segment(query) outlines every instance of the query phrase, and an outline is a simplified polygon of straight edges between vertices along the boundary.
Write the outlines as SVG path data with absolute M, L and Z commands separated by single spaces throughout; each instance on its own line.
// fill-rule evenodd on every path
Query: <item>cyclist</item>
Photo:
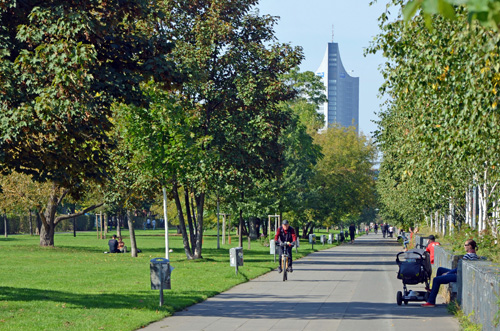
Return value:
M 290 243 L 286 246 L 279 246 L 280 250 L 279 254 L 282 255 L 285 248 L 289 256 L 289 263 L 288 272 L 293 272 L 292 265 L 292 244 L 296 242 L 296 234 L 294 229 L 289 224 L 288 220 L 283 220 L 282 227 L 278 228 L 274 239 L 276 244 L 283 243 Z M 280 266 L 279 264 L 278 272 L 280 273 L 282 272 L 281 257 L 279 260 Z

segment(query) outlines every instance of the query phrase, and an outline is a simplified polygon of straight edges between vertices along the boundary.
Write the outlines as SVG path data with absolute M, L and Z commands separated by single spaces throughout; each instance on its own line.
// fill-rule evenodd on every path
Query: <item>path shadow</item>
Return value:
M 420 320 L 431 317 L 440 316 L 448 314 L 445 306 L 438 306 L 433 309 L 424 309 L 420 307 L 420 303 L 410 304 L 406 306 L 399 306 L 395 303 L 379 303 L 355 301 L 351 302 L 322 302 L 323 296 L 307 295 L 296 298 L 287 299 L 282 296 L 242 294 L 235 294 L 223 293 L 215 298 L 187 309 L 176 314 L 184 316 L 209 317 L 219 317 L 235 319 L 291 319 L 298 320 L 337 319 L 360 320 L 396 319 L 405 320 L 415 319 Z

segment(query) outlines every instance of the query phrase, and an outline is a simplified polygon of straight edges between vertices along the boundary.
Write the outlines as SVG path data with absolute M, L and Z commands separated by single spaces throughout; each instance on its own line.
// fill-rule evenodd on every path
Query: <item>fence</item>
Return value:
M 8 234 L 30 234 L 30 220 L 29 215 L 16 216 L 7 216 L 7 224 Z M 95 214 L 90 214 L 86 215 L 77 216 L 75 222 L 76 231 L 91 231 L 96 229 L 95 222 L 96 217 Z M 56 228 L 56 231 L 61 232 L 66 232 L 73 231 L 73 218 L 59 222 Z M 144 229 L 148 217 L 138 216 L 133 216 L 133 223 L 134 229 Z M 36 233 L 37 223 L 36 215 L 33 214 L 31 218 L 31 224 L 33 233 Z M 0 215 L 0 235 L 4 235 L 4 222 L 3 215 Z M 162 222 L 156 220 L 156 229 L 162 228 L 164 226 Z M 128 228 L 128 224 L 126 220 L 122 220 L 121 223 L 122 228 Z
M 30 220 L 29 215 L 25 215 L 21 216 L 7 216 L 7 224 L 8 234 L 15 234 L 30 233 Z M 94 229 L 95 225 L 95 215 L 82 215 L 77 217 L 75 221 L 76 231 L 88 231 Z M 73 231 L 73 219 L 69 219 L 61 222 L 57 225 L 57 231 L 65 232 L 68 231 Z M 37 220 L 36 215 L 32 215 L 31 220 L 31 224 L 33 233 L 36 233 L 37 224 Z M 0 217 L 0 234 L 5 234 L 4 223 L 4 217 L 2 214 Z

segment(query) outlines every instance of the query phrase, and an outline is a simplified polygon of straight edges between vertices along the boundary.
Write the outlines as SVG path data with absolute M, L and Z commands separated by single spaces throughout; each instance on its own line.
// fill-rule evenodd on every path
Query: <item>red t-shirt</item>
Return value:
M 291 226 L 288 228 L 288 232 L 286 229 L 285 231 L 283 227 L 278 228 L 278 229 L 275 236 L 275 242 L 281 241 L 282 242 L 287 242 L 285 241 L 291 242 L 295 242 L 296 240 L 296 235 L 294 230 Z
M 440 245 L 439 242 L 432 242 L 428 244 L 426 248 L 426 251 L 430 253 L 430 258 L 431 264 L 434 264 L 434 246 L 439 245 Z

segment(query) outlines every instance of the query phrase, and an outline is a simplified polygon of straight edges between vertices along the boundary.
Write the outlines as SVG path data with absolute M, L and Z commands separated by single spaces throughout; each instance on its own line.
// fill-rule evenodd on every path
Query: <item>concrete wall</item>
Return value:
M 428 235 L 422 234 L 418 233 L 420 234 L 414 234 L 415 238 L 415 248 L 425 249 L 426 245 L 427 247 L 428 239 Z
M 471 320 L 476 323 L 482 324 L 484 330 L 500 330 L 500 315 L 499 311 L 500 291 L 500 265 L 487 261 L 463 261 L 459 265 L 457 283 L 463 285 L 458 287 L 458 297 L 463 312 L 466 316 L 472 313 Z
M 434 261 L 433 270 L 435 274 L 437 268 L 442 267 L 450 269 L 458 268 L 458 262 L 464 255 L 454 255 L 451 253 L 451 249 L 447 249 L 447 246 L 443 245 L 437 245 L 434 249 Z
M 483 330 L 496 330 L 500 331 L 500 323 L 496 323 L 500 316 L 500 312 L 497 318 L 500 308 L 498 303 L 500 299 L 500 265 L 487 261 L 482 260 L 476 261 L 462 261 L 463 255 L 455 255 L 445 246 L 435 246 L 435 255 L 433 269 L 434 276 L 438 267 L 444 267 L 450 269 L 458 268 L 457 283 L 452 286 L 443 286 L 440 290 L 440 294 L 444 296 L 445 300 L 448 302 L 456 297 L 464 314 L 468 315 L 472 313 L 471 319 L 474 323 L 481 324 Z

